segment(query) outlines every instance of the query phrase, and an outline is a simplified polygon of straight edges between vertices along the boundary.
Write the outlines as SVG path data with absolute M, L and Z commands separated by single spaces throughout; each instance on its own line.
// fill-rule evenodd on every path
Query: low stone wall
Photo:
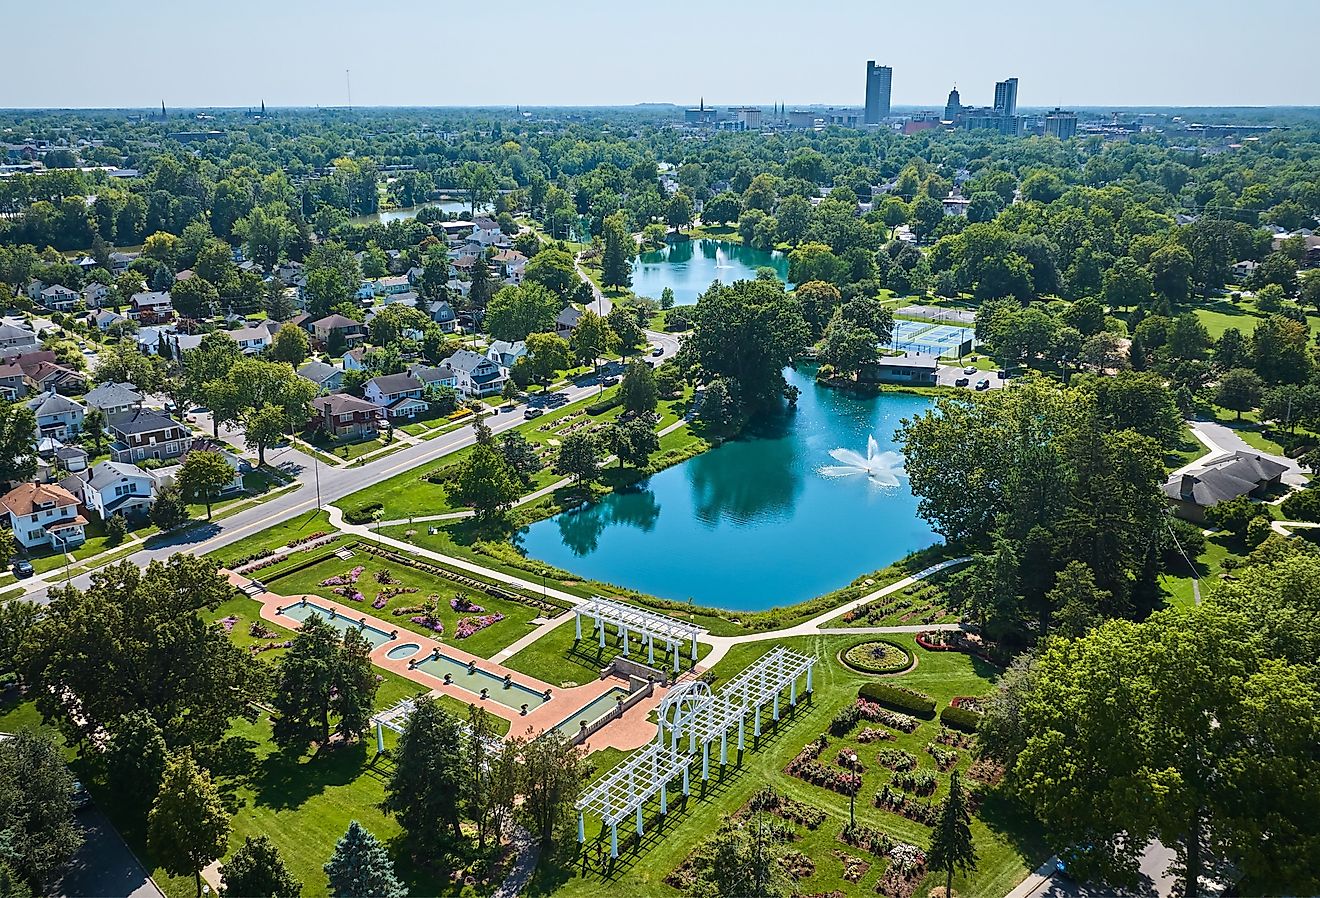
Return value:
M 583 743 L 592 735 L 610 723 L 618 719 L 631 708 L 654 693 L 655 682 L 647 680 L 643 686 L 635 691 L 614 708 L 592 721 L 583 723 L 578 732 L 572 739 L 573 745 L 579 745 Z
M 618 656 L 599 672 L 601 679 L 614 676 L 630 680 L 634 678 L 646 681 L 653 681 L 662 686 L 667 686 L 669 682 L 667 673 L 626 657 Z

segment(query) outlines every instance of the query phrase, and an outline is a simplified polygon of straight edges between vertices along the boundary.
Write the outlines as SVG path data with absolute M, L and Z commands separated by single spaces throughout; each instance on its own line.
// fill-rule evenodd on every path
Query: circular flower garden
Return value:
M 873 640 L 854 645 L 843 651 L 840 656 L 845 665 L 860 672 L 870 674 L 893 674 L 908 670 L 913 664 L 913 657 L 903 646 L 883 640 Z

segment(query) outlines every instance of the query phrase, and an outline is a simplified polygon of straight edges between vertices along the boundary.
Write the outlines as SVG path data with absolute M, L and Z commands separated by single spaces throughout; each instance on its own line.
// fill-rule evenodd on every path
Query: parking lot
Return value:
M 1001 389 L 1011 382 L 1008 378 L 1000 379 L 995 371 L 978 370 L 973 374 L 965 374 L 963 368 L 951 365 L 941 365 L 937 373 L 939 386 L 960 386 L 957 382 L 965 377 L 969 382 L 963 386 L 974 390 L 979 381 L 988 380 L 988 389 Z

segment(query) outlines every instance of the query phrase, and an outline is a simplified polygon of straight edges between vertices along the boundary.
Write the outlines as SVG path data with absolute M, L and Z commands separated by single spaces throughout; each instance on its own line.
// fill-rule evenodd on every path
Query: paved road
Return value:
M 1282 481 L 1289 486 L 1302 487 L 1308 482 L 1299 463 L 1294 459 L 1264 452 L 1251 446 L 1232 428 L 1216 422 L 1200 421 L 1188 421 L 1189 426 L 1195 435 L 1210 451 L 1208 455 L 1203 457 L 1187 467 L 1197 467 L 1216 456 L 1232 453 L 1243 452 L 1262 455 L 1288 467 L 1282 476 Z
M 79 815 L 85 841 L 71 864 L 55 894 L 61 898 L 100 898 L 104 896 L 126 896 L 130 898 L 164 898 L 164 893 L 155 885 L 142 865 L 101 811 L 92 807 Z

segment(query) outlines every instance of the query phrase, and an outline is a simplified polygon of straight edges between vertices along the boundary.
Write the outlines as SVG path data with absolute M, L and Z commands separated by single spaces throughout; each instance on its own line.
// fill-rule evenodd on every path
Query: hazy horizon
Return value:
M 995 80 L 1017 76 L 1022 107 L 1143 108 L 1303 107 L 1320 104 L 1311 71 L 1311 38 L 1320 31 L 1320 5 L 1289 0 L 1249 17 L 1231 0 L 1175 0 L 1162 4 L 1117 0 L 1105 5 L 1051 5 L 1013 0 L 991 5 L 952 0 L 938 11 L 846 1 L 810 9 L 776 0 L 732 0 L 699 8 L 679 2 L 667 8 L 622 8 L 605 0 L 579 0 L 571 10 L 512 0 L 496 11 L 438 8 L 421 0 L 388 0 L 367 10 L 342 0 L 274 4 L 236 0 L 202 18 L 191 5 L 148 0 L 134 5 L 132 16 L 114 15 L 89 0 L 23 6 L 8 13 L 10 70 L 33 75 L 9 79 L 3 102 L 11 109 L 83 109 L 188 108 L 245 108 L 265 102 L 277 108 L 329 108 L 349 105 L 345 69 L 351 69 L 353 107 L 622 107 L 653 103 L 730 105 L 719 97 L 763 97 L 762 104 L 860 106 L 867 59 L 893 67 L 893 105 L 935 109 L 956 83 L 966 105 L 990 104 Z M 87 65 L 51 65 L 52 60 L 87 60 Z

